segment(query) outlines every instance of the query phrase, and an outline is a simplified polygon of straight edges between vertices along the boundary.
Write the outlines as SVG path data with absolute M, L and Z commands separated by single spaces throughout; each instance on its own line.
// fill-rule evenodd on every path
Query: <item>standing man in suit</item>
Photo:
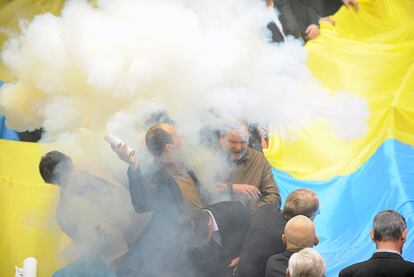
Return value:
M 232 276 L 233 271 L 232 264 L 233 259 L 239 256 L 245 236 L 249 227 L 251 214 L 247 208 L 241 203 L 237 201 L 225 201 L 211 205 L 201 210 L 198 217 L 194 221 L 193 226 L 195 238 L 195 243 L 190 250 L 192 262 L 197 268 L 197 272 L 196 276 L 210 277 L 221 276 L 219 277 Z
M 122 160 L 129 164 L 128 174 L 129 184 L 129 189 L 133 206 L 138 213 L 153 211 L 152 218 L 137 241 L 134 247 L 124 256 L 119 264 L 118 276 L 136 276 L 157 277 L 167 273 L 171 276 L 184 277 L 192 270 L 188 266 L 186 254 L 188 238 L 191 232 L 191 224 L 183 224 L 190 222 L 189 218 L 199 209 L 207 205 L 205 195 L 201 190 L 201 184 L 191 169 L 185 164 L 181 146 L 181 138 L 174 126 L 164 123 L 160 123 L 151 127 L 146 133 L 145 142 L 148 149 L 153 156 L 153 162 L 149 169 L 143 175 L 135 156 L 128 156 L 125 144 L 113 146 L 114 150 Z
M 341 277 L 347 277 L 356 276 L 360 277 L 371 276 L 396 276 L 403 277 L 414 276 L 414 263 L 406 261 L 401 257 L 403 245 L 407 237 L 407 228 L 405 218 L 397 212 L 393 210 L 386 210 L 377 214 L 374 219 L 373 228 L 370 232 L 371 239 L 376 245 L 376 251 L 369 260 L 352 265 L 342 270 L 339 275 Z
M 285 277 L 288 264 L 290 257 L 295 253 L 307 247 L 312 247 L 317 245 L 319 241 L 316 235 L 315 227 L 312 222 L 309 218 L 302 215 L 297 215 L 288 221 L 285 227 L 284 232 L 282 236 L 282 241 L 287 249 L 282 253 L 276 254 L 270 257 L 267 263 L 266 269 L 266 273 L 265 277 Z
M 279 209 L 271 205 L 264 206 L 257 210 L 253 217 L 241 251 L 238 265 L 235 271 L 236 277 L 261 277 L 265 276 L 266 264 L 268 260 L 272 255 L 284 252 L 286 248 L 282 241 L 282 235 L 287 221 L 298 215 L 303 215 L 313 220 L 318 213 L 319 209 L 319 203 L 317 194 L 311 190 L 305 189 L 298 189 L 289 194 L 281 212 Z

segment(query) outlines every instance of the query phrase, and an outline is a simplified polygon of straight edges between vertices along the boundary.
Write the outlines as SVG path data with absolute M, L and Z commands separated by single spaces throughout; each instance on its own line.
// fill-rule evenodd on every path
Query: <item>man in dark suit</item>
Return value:
M 263 277 L 265 274 L 267 261 L 272 255 L 284 252 L 286 248 L 281 239 L 286 224 L 288 220 L 297 215 L 303 215 L 313 220 L 318 212 L 319 206 L 318 198 L 316 193 L 307 189 L 299 189 L 292 192 L 287 198 L 282 211 L 271 205 L 264 206 L 258 209 L 254 215 L 241 250 L 239 262 L 234 275 L 241 277 Z
M 334 21 L 326 17 L 336 12 L 343 3 L 347 7 L 352 7 L 356 10 L 359 9 L 357 0 L 273 0 L 273 5 L 280 13 L 279 18 L 281 26 L 277 26 L 276 22 L 270 22 L 267 27 L 271 31 L 273 42 L 281 42 L 285 40 L 285 36 L 290 35 L 294 36 L 296 38 L 303 38 L 305 41 L 315 39 L 319 34 L 319 24 L 320 20 L 324 20 L 334 25 Z M 272 6 L 271 1 L 266 1 L 267 5 Z
M 251 214 L 247 208 L 241 203 L 237 201 L 226 201 L 216 203 L 201 210 L 198 217 L 194 221 L 193 225 L 195 237 L 195 244 L 190 250 L 192 262 L 196 267 L 198 272 L 195 276 L 213 277 L 218 276 L 223 277 L 228 276 L 232 276 L 233 268 L 231 267 L 233 259 L 239 256 L 245 236 L 249 227 Z
M 342 270 L 339 275 L 341 277 L 345 277 L 356 276 L 360 277 L 371 276 L 396 276 L 400 277 L 409 276 L 414 276 L 414 263 L 406 261 L 401 257 L 403 246 L 407 236 L 407 228 L 405 218 L 397 212 L 392 210 L 386 210 L 377 214 L 374 219 L 373 228 L 370 232 L 371 238 L 376 245 L 376 251 L 369 260 L 352 265 Z
M 316 235 L 315 227 L 312 222 L 309 218 L 302 215 L 298 215 L 289 220 L 286 225 L 282 237 L 282 241 L 287 249 L 282 253 L 271 256 L 267 262 L 266 271 L 266 277 L 285 277 L 289 259 L 293 254 L 307 247 L 312 247 L 317 245 L 319 241 Z
M 274 0 L 275 7 L 280 13 L 279 19 L 283 27 L 283 29 L 286 35 L 292 35 L 297 38 L 301 37 L 305 40 L 314 39 L 319 35 L 319 21 L 322 16 L 323 9 L 321 0 Z
M 132 203 L 136 211 L 140 213 L 152 211 L 153 215 L 150 221 L 132 249 L 126 254 L 118 265 L 119 269 L 118 276 L 161 276 L 167 273 L 171 276 L 186 276 L 191 270 L 188 264 L 186 253 L 187 242 L 191 232 L 190 218 L 194 212 L 206 205 L 205 194 L 201 192 L 201 185 L 194 173 L 186 166 L 181 149 L 181 138 L 174 127 L 169 124 L 161 123 L 153 126 L 147 131 L 145 139 L 147 148 L 154 157 L 154 162 L 144 175 L 141 171 L 135 157 L 128 155 L 124 144 L 113 146 L 114 150 L 120 158 L 130 165 L 128 171 L 129 187 Z

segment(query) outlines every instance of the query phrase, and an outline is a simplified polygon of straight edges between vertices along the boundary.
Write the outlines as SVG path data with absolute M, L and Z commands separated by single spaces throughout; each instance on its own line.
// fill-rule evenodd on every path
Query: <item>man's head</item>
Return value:
M 306 277 L 310 276 L 315 277 L 324 277 L 325 275 L 326 266 L 324 261 L 320 254 L 315 250 L 311 248 L 305 248 L 300 251 L 292 255 L 289 260 L 288 267 L 286 274 L 286 276 L 291 277 Z
M 376 244 L 377 248 L 388 248 L 396 250 L 402 253 L 402 247 L 406 239 L 407 235 L 407 228 L 405 219 L 402 215 L 397 212 L 393 210 L 386 210 L 377 214 L 374 219 L 373 225 L 373 229 L 371 229 L 370 234 L 372 239 Z
M 173 158 L 179 154 L 181 150 L 181 137 L 177 133 L 175 127 L 169 124 L 161 123 L 153 126 L 147 131 L 145 139 L 146 145 L 148 149 L 154 157 L 158 158 L 165 157 Z
M 228 156 L 231 161 L 237 161 L 244 157 L 247 151 L 249 139 L 249 132 L 248 128 L 244 123 L 240 122 L 236 122 L 236 123 L 229 125 L 226 129 L 220 136 L 220 142 L 224 150 Z
M 315 228 L 311 220 L 307 217 L 302 215 L 298 215 L 289 220 L 286 225 L 284 230 L 284 234 L 282 236 L 282 240 L 287 247 L 288 250 L 294 252 L 300 251 L 303 248 L 316 246 L 319 242 L 316 233 Z
M 297 215 L 303 215 L 313 220 L 317 214 L 319 210 L 319 202 L 318 197 L 316 193 L 308 189 L 298 189 L 289 194 L 286 200 L 283 208 L 282 213 L 285 219 L 288 220 Z
M 68 177 L 72 172 L 73 168 L 73 164 L 71 158 L 61 152 L 57 151 L 51 151 L 41 158 L 39 165 L 39 170 L 41 175 L 43 179 L 46 183 L 62 185 L 66 182 Z

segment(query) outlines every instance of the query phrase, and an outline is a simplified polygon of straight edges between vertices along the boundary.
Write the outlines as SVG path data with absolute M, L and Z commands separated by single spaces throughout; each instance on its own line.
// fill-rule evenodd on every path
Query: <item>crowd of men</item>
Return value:
M 225 156 L 226 162 L 221 174 L 216 175 L 216 190 L 230 199 L 226 201 L 217 201 L 199 179 L 183 153 L 181 136 L 169 120 L 154 124 L 148 129 L 144 142 L 154 161 L 144 172 L 135 154 L 131 154 L 123 143 L 111 146 L 120 159 L 128 164 L 128 188 L 113 186 L 103 179 L 76 168 L 69 156 L 57 151 L 48 152 L 40 161 L 39 168 L 41 175 L 46 182 L 60 186 L 60 201 L 56 215 L 61 228 L 73 240 L 75 261 L 54 274 L 55 277 L 70 276 L 80 276 L 207 277 L 227 277 L 325 276 L 326 266 L 322 256 L 313 248 L 319 241 L 313 222 L 319 211 L 319 201 L 316 193 L 308 189 L 299 189 L 289 193 L 281 209 L 282 200 L 270 166 L 260 149 L 265 140 L 259 126 L 250 126 L 242 121 L 233 122 L 221 130 L 214 130 L 206 140 L 210 143 L 211 150 Z M 369 260 L 349 266 L 340 272 L 339 276 L 414 276 L 414 264 L 402 259 L 402 248 L 407 236 L 407 226 L 403 216 L 392 210 L 385 210 L 375 216 L 370 236 L 378 249 Z M 324 20 L 336 24 L 327 15 L 331 14 L 335 1 L 275 0 L 266 2 L 268 6 L 274 6 L 280 13 L 278 20 L 268 24 L 274 42 L 281 42 L 289 35 L 309 40 L 319 36 L 319 22 Z M 357 0 L 341 0 L 346 5 L 358 9 Z M 149 220 L 141 220 L 144 215 Z M 325 8 L 320 4 L 325 2 Z
M 78 254 L 75 262 L 55 273 L 55 276 L 199 276 L 203 277 L 224 276 L 254 277 L 293 276 L 325 276 L 325 264 L 323 258 L 312 247 L 318 245 L 318 238 L 312 222 L 319 212 L 319 201 L 316 193 L 307 189 L 299 189 L 290 193 L 280 210 L 281 199 L 270 166 L 262 153 L 249 147 L 249 129 L 243 122 L 239 121 L 219 131 L 217 150 L 225 154 L 228 162 L 227 176 L 218 176 L 217 187 L 230 197 L 230 201 L 214 201 L 187 162 L 183 154 L 181 137 L 173 125 L 165 123 L 157 123 L 147 131 L 145 139 L 146 145 L 153 158 L 153 164 L 143 173 L 134 155 L 127 155 L 126 144 L 113 145 L 113 149 L 123 161 L 128 162 L 129 195 L 99 178 L 76 168 L 69 157 L 58 151 L 48 152 L 40 161 L 40 173 L 46 182 L 59 185 L 61 196 L 56 218 L 62 229 L 79 247 L 75 248 Z M 401 257 L 402 247 L 407 236 L 407 229 L 404 217 L 395 211 L 385 210 L 375 217 L 371 236 L 377 247 L 377 251 L 370 260 L 349 267 L 340 272 L 340 276 L 414 276 L 414 265 Z M 131 203 L 136 215 L 151 212 L 150 218 L 139 235 L 134 234 L 134 227 L 125 223 L 125 215 L 132 214 L 127 208 L 119 209 L 121 203 Z

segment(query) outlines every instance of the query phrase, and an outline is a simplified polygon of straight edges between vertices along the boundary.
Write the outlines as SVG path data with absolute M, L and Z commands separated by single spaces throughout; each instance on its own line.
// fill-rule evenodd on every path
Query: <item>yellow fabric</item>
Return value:
M 28 20 L 32 19 L 35 15 L 46 12 L 50 12 L 56 14 L 58 14 L 63 6 L 65 1 L 63 0 L 13 0 L 14 1 L 6 0 L 0 0 L 0 30 L 3 32 L 0 32 L 0 50 L 4 42 L 7 38 L 7 32 L 14 32 L 18 31 L 19 20 L 24 19 Z M 12 81 L 12 76 L 6 69 L 3 63 L 0 60 L 0 80 L 7 81 Z M 6 32 L 2 31 L 6 30 Z
M 55 211 L 59 198 L 58 187 L 43 183 L 38 170 L 38 165 L 41 154 L 40 144 L 0 140 L 0 220 L 1 224 L 0 233 L 0 276 L 14 276 L 14 266 L 22 266 L 23 260 L 27 257 L 34 256 L 38 261 L 38 277 L 49 276 L 61 266 L 58 260 L 58 254 L 68 242 L 68 239 L 64 236 L 55 220 Z
M 414 146 L 414 0 L 359 0 L 360 8 L 359 12 L 343 7 L 335 14 L 336 25 L 322 24 L 320 37 L 306 45 L 308 52 L 308 65 L 315 77 L 334 93 L 339 90 L 345 90 L 366 100 L 370 110 L 370 117 L 367 123 L 369 128 L 365 136 L 359 139 L 346 141 L 335 138 L 331 131 L 323 124 L 316 125 L 299 136 L 296 141 L 285 141 L 279 137 L 271 136 L 269 148 L 265 154 L 273 166 L 298 178 L 310 180 L 321 180 L 340 175 L 346 175 L 358 169 L 378 148 L 387 139 L 391 137 Z

